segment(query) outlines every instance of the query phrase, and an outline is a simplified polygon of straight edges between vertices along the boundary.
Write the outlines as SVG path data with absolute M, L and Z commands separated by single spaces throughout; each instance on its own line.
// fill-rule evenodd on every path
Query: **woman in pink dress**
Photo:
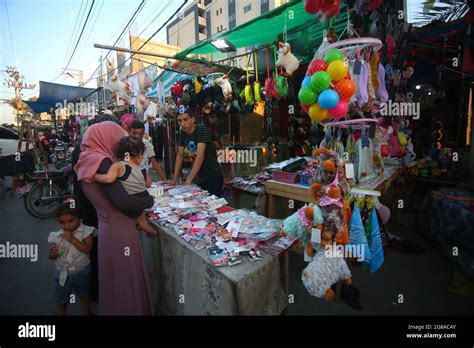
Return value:
M 99 315 L 153 315 L 153 310 L 147 270 L 140 238 L 140 232 L 136 227 L 135 219 L 147 208 L 153 206 L 153 200 L 150 196 L 144 197 L 128 195 L 119 181 L 111 184 L 88 184 L 82 179 L 91 178 L 97 173 L 105 174 L 116 159 L 114 152 L 117 142 L 126 135 L 119 125 L 109 120 L 89 127 L 83 138 L 79 160 L 74 168 L 81 183 L 83 191 L 97 211 L 98 218 L 99 252 Z

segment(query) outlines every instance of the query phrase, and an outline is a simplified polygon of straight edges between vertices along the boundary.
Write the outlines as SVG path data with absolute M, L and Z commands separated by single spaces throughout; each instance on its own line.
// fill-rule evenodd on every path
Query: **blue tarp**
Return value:
M 175 81 L 189 79 L 193 79 L 194 75 L 183 74 L 171 71 L 164 70 L 160 75 L 156 77 L 154 81 L 154 85 L 151 87 L 146 95 L 148 97 L 152 97 L 159 98 L 159 92 L 160 88 L 163 88 L 163 92 L 165 97 L 171 96 L 171 92 L 170 89 Z M 163 83 L 163 87 L 159 87 L 159 82 Z
M 29 101 L 25 101 L 36 114 L 43 112 L 48 112 L 50 108 L 56 109 L 58 108 L 57 103 L 61 103 L 63 108 L 65 107 L 64 102 L 68 103 L 77 101 L 78 99 L 86 96 L 95 91 L 95 89 L 65 85 L 48 82 L 40 81 L 40 92 L 39 97 L 36 102 Z

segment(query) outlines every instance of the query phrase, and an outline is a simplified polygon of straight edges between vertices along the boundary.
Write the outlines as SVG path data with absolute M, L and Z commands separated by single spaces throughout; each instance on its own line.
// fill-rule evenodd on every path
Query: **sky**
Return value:
M 8 66 L 15 66 L 23 77 L 24 82 L 37 85 L 35 90 L 22 90 L 24 100 L 39 94 L 39 80 L 77 86 L 79 80 L 68 75 L 60 75 L 70 56 L 93 0 L 0 0 L 0 75 L 1 79 L 0 90 L 0 99 L 11 99 L 14 95 L 14 90 L 3 85 L 4 79 L 8 79 L 8 75 L 3 71 Z M 98 68 L 101 52 L 104 56 L 108 52 L 93 47 L 94 43 L 113 45 L 142 0 L 96 0 L 80 42 L 68 68 L 83 71 L 85 80 Z M 140 36 L 148 38 L 179 8 L 183 1 L 179 0 L 145 0 L 145 4 L 130 27 L 132 34 L 136 35 L 145 30 Z M 0 102 L 0 123 L 12 123 L 14 119 L 13 112 L 9 105 Z M 155 36 L 152 40 L 166 43 L 166 25 L 161 32 Z M 128 30 L 117 46 L 128 47 Z M 94 79 L 85 87 L 96 87 L 96 80 Z

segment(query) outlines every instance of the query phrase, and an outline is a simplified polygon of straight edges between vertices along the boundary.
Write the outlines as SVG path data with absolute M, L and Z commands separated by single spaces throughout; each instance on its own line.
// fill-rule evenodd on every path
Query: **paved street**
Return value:
M 305 265 L 302 255 L 290 253 L 290 293 L 294 295 L 295 303 L 290 305 L 288 314 L 299 315 L 438 315 L 474 314 L 474 301 L 458 295 L 448 292 L 452 270 L 433 247 L 411 229 L 391 223 L 390 231 L 401 236 L 417 240 L 426 248 L 425 255 L 413 255 L 394 252 L 386 258 L 383 267 L 374 275 L 361 268 L 353 270 L 353 283 L 361 292 L 361 303 L 364 311 L 356 311 L 340 301 L 331 303 L 309 296 L 301 281 L 301 272 Z M 26 259 L 0 259 L 0 271 L 2 282 L 0 289 L 0 314 L 9 315 L 53 315 L 55 307 L 53 279 L 54 263 L 48 259 L 49 248 L 47 238 L 50 231 L 58 229 L 58 224 L 54 218 L 43 220 L 34 218 L 28 215 L 23 206 L 23 200 L 11 196 L 9 191 L 5 198 L 0 204 L 0 215 L 3 220 L 1 226 L 0 243 L 31 244 L 38 244 L 38 262 L 31 262 Z M 70 305 L 69 314 L 81 315 L 80 303 Z M 404 304 L 397 303 L 399 294 L 403 294 Z

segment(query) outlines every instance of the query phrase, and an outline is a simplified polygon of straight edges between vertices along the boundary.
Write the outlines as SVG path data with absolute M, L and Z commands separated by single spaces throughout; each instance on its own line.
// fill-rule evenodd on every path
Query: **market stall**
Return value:
M 211 196 L 193 185 L 171 188 L 156 185 L 149 191 L 156 196 L 153 212 L 148 214 L 149 222 L 158 230 L 158 235 L 147 240 L 151 245 L 153 265 L 152 276 L 158 312 L 163 314 L 216 315 L 279 315 L 288 305 L 288 256 L 286 251 L 295 240 L 279 236 L 282 220 L 272 220 L 253 214 L 246 210 L 235 210 L 226 206 L 226 200 Z

